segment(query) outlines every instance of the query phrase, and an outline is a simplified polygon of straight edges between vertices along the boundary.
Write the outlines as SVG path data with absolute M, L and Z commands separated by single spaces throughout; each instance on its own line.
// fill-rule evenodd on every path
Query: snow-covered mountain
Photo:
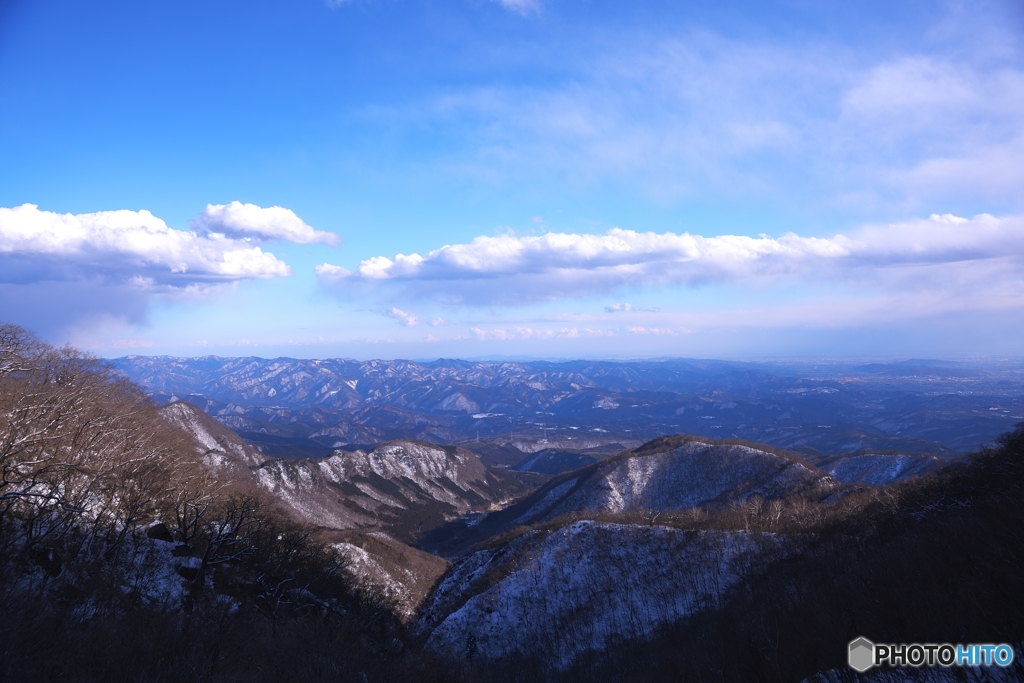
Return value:
M 430 648 L 453 657 L 464 657 L 472 652 L 490 661 L 513 655 L 535 656 L 564 667 L 587 650 L 600 650 L 612 641 L 645 637 L 660 626 L 717 606 L 720 596 L 744 576 L 745 558 L 752 553 L 770 553 L 778 549 L 773 535 L 741 532 L 683 531 L 664 527 L 611 524 L 581 521 L 549 533 L 534 530 L 506 544 L 474 552 L 459 560 L 432 593 L 413 629 Z
M 888 454 L 850 454 L 821 460 L 821 469 L 798 455 L 766 446 L 680 435 L 660 439 L 556 477 L 526 497 L 506 507 L 508 470 L 492 471 L 471 450 L 405 439 L 316 459 L 267 459 L 197 407 L 178 401 L 162 408 L 163 415 L 190 433 L 209 465 L 244 471 L 296 518 L 321 529 L 346 559 L 359 584 L 388 602 L 429 648 L 446 656 L 463 657 L 467 649 L 487 659 L 530 654 L 566 667 L 587 650 L 601 650 L 610 640 L 646 637 L 660 626 L 715 607 L 720 597 L 743 576 L 746 557 L 781 551 L 772 534 L 731 531 L 690 531 L 664 527 L 584 521 L 519 533 L 509 541 L 466 553 L 471 545 L 524 525 L 534 525 L 572 514 L 612 515 L 649 510 L 652 524 L 659 512 L 683 510 L 697 506 L 741 504 L 749 498 L 834 500 L 854 484 L 886 484 L 936 469 L 946 462 L 931 456 Z M 415 547 L 420 542 L 453 555 L 455 565 Z
M 473 452 L 451 446 L 439 446 L 410 439 L 380 444 L 372 449 L 350 452 L 338 450 L 328 458 L 297 460 L 267 458 L 209 415 L 187 402 L 175 402 L 159 408 L 161 415 L 188 435 L 197 454 L 211 471 L 236 482 L 247 482 L 269 494 L 281 508 L 298 521 L 316 529 L 342 553 L 361 586 L 391 604 L 402 618 L 408 620 L 449 564 L 445 560 L 413 547 L 416 532 L 445 524 L 465 513 L 490 509 L 504 502 L 510 492 L 518 490 L 510 475 L 490 472 Z
M 805 494 L 820 497 L 833 491 L 837 485 L 828 475 L 796 459 L 750 446 L 708 442 L 697 439 L 670 437 L 586 469 L 577 476 L 568 476 L 546 487 L 542 496 L 517 519 L 517 523 L 532 523 L 577 510 L 617 512 L 640 509 L 659 510 L 682 509 L 705 503 L 742 500 L 756 494 L 768 498 Z
M 794 454 L 767 447 L 680 435 L 658 439 L 642 447 L 556 477 L 528 496 L 467 526 L 452 525 L 425 536 L 426 546 L 454 554 L 489 536 L 499 534 L 520 525 L 535 524 L 571 513 L 620 513 L 634 511 L 654 511 L 681 510 L 699 505 L 741 502 L 755 495 L 765 499 L 801 496 L 818 501 L 843 490 L 843 486 L 825 472 L 805 462 Z
M 399 438 L 416 438 L 437 443 L 454 443 L 478 438 L 513 443 L 525 453 L 552 448 L 577 450 L 614 443 L 632 448 L 661 435 L 686 433 L 715 438 L 743 438 L 813 455 L 889 451 L 951 455 L 978 448 L 1024 418 L 1024 399 L 1019 382 L 1006 382 L 1006 370 L 961 364 L 787 365 L 685 360 L 640 361 L 484 362 L 445 360 L 426 362 L 195 357 L 191 358 L 128 356 L 110 362 L 163 403 L 181 399 L 194 403 L 255 444 L 267 455 L 286 457 L 324 456 L 337 447 L 352 449 Z
M 268 460 L 254 471 L 260 485 L 306 521 L 319 526 L 336 529 L 386 529 L 389 533 L 411 541 L 414 531 L 435 527 L 472 510 L 487 510 L 502 497 L 502 481 L 484 467 L 476 455 L 464 449 L 411 440 L 382 443 L 371 450 L 339 451 L 324 459 L 292 461 L 280 459 Z

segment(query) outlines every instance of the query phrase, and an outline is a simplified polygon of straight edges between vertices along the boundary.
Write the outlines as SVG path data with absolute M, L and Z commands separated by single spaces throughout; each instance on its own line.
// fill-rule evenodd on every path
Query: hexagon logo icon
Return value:
M 848 650 L 848 663 L 851 668 L 858 672 L 863 672 L 874 666 L 874 644 L 862 636 L 849 643 Z

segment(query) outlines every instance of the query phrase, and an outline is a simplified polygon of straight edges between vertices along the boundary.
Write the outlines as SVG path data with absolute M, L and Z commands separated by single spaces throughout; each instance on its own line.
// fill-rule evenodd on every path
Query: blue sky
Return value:
M 681 3 L 527 0 L 216 2 L 74 2 L 0 0 L 0 317 L 107 357 L 130 354 L 392 357 L 882 357 L 1024 355 L 1024 12 L 1018 2 Z

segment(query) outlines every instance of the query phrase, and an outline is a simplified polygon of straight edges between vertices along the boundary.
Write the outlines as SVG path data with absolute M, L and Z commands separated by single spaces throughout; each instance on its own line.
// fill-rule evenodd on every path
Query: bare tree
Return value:
M 159 415 L 141 390 L 102 363 L 70 348 L 57 349 L 43 344 L 17 326 L 0 325 L 0 540 L 16 526 L 20 542 L 27 546 L 50 543 L 64 535 L 72 526 L 91 529 L 85 542 L 118 546 L 130 531 L 153 516 L 170 487 L 170 476 L 185 451 L 181 438 Z

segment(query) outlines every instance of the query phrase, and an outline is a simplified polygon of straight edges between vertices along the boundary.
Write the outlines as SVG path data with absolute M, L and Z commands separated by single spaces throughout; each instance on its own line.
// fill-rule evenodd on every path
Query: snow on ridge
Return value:
M 879 454 L 869 453 L 844 456 L 831 461 L 825 468 L 831 476 L 840 481 L 852 483 L 864 483 L 874 485 L 882 485 L 934 471 L 942 467 L 944 463 L 938 457 L 907 454 Z
M 743 499 L 755 494 L 770 497 L 787 495 L 801 489 L 816 488 L 833 489 L 835 482 L 793 460 L 743 445 L 716 445 L 698 441 L 692 441 L 667 452 L 626 456 L 607 461 L 577 486 L 561 484 L 551 489 L 545 497 L 530 507 L 516 522 L 537 521 L 580 510 L 621 512 L 636 509 L 682 509 L 721 499 Z
M 486 478 L 486 470 L 477 458 L 468 458 L 458 451 L 451 455 L 444 448 L 410 441 L 399 441 L 380 446 L 368 452 L 359 450 L 353 452 L 337 451 L 328 459 L 331 467 L 339 470 L 339 475 L 348 478 L 355 475 L 368 476 L 372 473 L 387 479 L 406 477 L 415 481 L 419 484 L 446 477 L 464 489 L 473 488 L 473 483 L 483 483 Z
M 257 451 L 246 444 L 235 434 L 192 404 L 179 401 L 163 406 L 159 410 L 163 417 L 190 435 L 196 443 L 197 449 L 203 456 L 207 465 L 213 468 L 223 468 L 235 465 L 247 468 L 261 464 L 267 459 Z
M 393 576 L 383 566 L 373 555 L 353 543 L 345 542 L 332 544 L 345 558 L 348 563 L 347 569 L 355 578 L 360 587 L 366 590 L 379 591 L 382 597 L 388 602 L 398 607 L 402 616 L 409 618 L 413 614 L 409 606 L 411 601 L 411 593 L 404 583 Z
M 664 527 L 625 525 L 580 521 L 545 536 L 537 531 L 519 538 L 520 550 L 495 562 L 494 551 L 482 551 L 461 560 L 438 587 L 419 624 L 420 632 L 428 630 L 427 647 L 456 657 L 464 656 L 472 635 L 478 654 L 487 659 L 496 659 L 520 652 L 538 654 L 565 667 L 587 650 L 600 650 L 613 640 L 648 637 L 656 628 L 717 605 L 723 593 L 740 579 L 745 554 L 779 548 L 774 535 L 746 532 L 684 531 Z M 465 591 L 489 571 L 504 577 L 472 596 L 441 619 L 438 613 L 445 602 L 450 609 L 458 604 L 450 594 Z
M 413 441 L 400 441 L 381 445 L 370 451 L 335 451 L 329 458 L 301 461 L 268 461 L 256 471 L 260 486 L 272 493 L 308 521 L 335 529 L 363 528 L 380 524 L 382 517 L 420 505 L 441 505 L 445 514 L 468 512 L 472 506 L 469 498 L 448 487 L 446 480 L 471 493 L 489 499 L 487 473 L 480 460 L 456 451 Z M 380 483 L 381 478 L 390 484 Z
M 222 450 L 221 445 L 213 435 L 199 423 L 194 412 L 189 405 L 182 402 L 176 402 L 164 407 L 161 412 L 178 426 L 186 430 L 200 444 L 208 450 Z

